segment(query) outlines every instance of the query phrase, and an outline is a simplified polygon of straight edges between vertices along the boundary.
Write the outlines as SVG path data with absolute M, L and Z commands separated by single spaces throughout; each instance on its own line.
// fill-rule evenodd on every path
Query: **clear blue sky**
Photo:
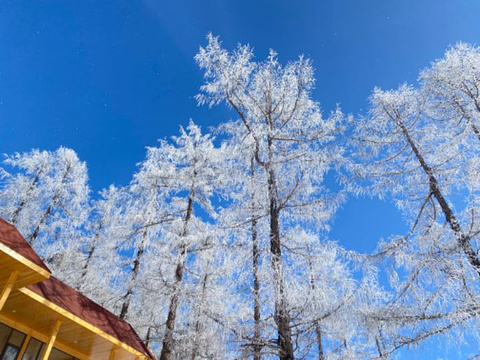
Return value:
M 95 192 L 112 183 L 125 186 L 145 154 L 144 147 L 154 145 L 157 139 L 173 135 L 192 118 L 204 127 L 216 124 L 234 115 L 222 106 L 211 110 L 197 106 L 193 98 L 202 82 L 202 75 L 193 58 L 209 31 L 221 36 L 226 47 L 233 48 L 238 42 L 251 44 L 261 60 L 272 47 L 278 52 L 282 61 L 289 61 L 302 53 L 313 59 L 318 82 L 314 95 L 327 113 L 340 103 L 345 112 L 356 114 L 365 112 L 366 100 L 375 85 L 388 88 L 415 81 L 419 70 L 443 54 L 448 46 L 461 40 L 478 44 L 480 40 L 480 1 L 402 0 L 340 0 L 282 1 L 140 0 L 93 0 L 1 0 L 0 8 L 0 154 L 33 149 L 54 149 L 61 145 L 73 148 L 88 165 L 92 188 Z M 338 214 L 332 236 L 349 248 L 372 251 L 379 237 L 401 232 L 406 228 L 393 205 L 374 200 L 351 199 Z

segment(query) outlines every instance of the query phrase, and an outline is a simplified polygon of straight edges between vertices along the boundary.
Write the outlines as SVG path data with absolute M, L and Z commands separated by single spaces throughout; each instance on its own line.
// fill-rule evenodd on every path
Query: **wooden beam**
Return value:
M 17 359 L 22 359 L 23 356 L 27 348 L 29 342 L 31 338 L 31 333 L 27 334 L 26 339 L 24 341 L 20 351 L 17 357 Z
M 19 274 L 17 270 L 14 270 L 10 275 L 10 276 L 0 294 L 0 311 L 1 311 L 12 289 L 14 284 L 17 279 Z
M 42 360 L 47 360 L 50 354 L 54 344 L 61 325 L 61 321 L 60 320 L 56 320 L 55 324 L 52 330 L 49 341 L 47 345 L 44 349 L 41 359 Z
M 114 345 L 110 353 L 109 360 L 114 360 L 117 352 L 118 348 Z

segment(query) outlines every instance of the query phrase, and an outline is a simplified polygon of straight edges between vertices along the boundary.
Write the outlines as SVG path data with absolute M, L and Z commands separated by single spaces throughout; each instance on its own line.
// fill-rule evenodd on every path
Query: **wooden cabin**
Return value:
M 52 276 L 51 272 L 14 226 L 0 218 L 0 360 L 72 360 L 77 359 L 120 360 L 155 359 L 154 357 L 129 324 L 56 278 Z

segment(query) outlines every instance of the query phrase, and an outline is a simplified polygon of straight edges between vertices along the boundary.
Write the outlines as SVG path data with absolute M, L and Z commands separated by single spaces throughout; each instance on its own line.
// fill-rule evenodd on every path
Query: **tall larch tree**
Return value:
M 160 262 L 170 265 L 170 270 L 163 268 L 161 281 L 168 290 L 166 302 L 166 317 L 164 321 L 165 327 L 161 335 L 161 359 L 171 359 L 180 349 L 175 345 L 182 342 L 182 332 L 177 331 L 181 303 L 185 301 L 185 289 L 193 282 L 198 282 L 205 274 L 202 269 L 198 278 L 189 270 L 202 256 L 202 250 L 209 235 L 208 221 L 212 221 L 215 217 L 215 209 L 210 199 L 215 192 L 216 185 L 221 181 L 218 158 L 212 137 L 201 133 L 200 127 L 191 122 L 186 129 L 182 128 L 180 136 L 172 137 L 172 141 L 161 140 L 159 147 L 149 147 L 146 160 L 140 164 L 141 169 L 136 176 L 136 181 L 140 184 L 156 184 L 156 191 L 162 192 L 167 221 L 163 225 L 161 231 L 161 241 L 164 245 L 162 258 L 158 258 L 158 268 L 161 268 Z M 154 217 L 150 220 L 154 224 L 160 220 Z M 201 212 L 201 216 L 196 215 L 197 210 Z M 203 288 L 202 281 L 198 284 Z
M 284 67 L 278 62 L 276 53 L 272 51 L 264 62 L 254 62 L 252 49 L 248 46 L 239 46 L 233 53 L 223 49 L 217 37 L 208 35 L 208 45 L 195 56 L 200 67 L 205 70 L 205 83 L 201 88 L 202 93 L 197 96 L 198 102 L 212 106 L 224 102 L 233 109 L 239 118 L 235 136 L 248 138 L 253 150 L 255 163 L 265 178 L 264 192 L 268 194 L 268 203 L 262 206 L 268 210 L 271 271 L 273 276 L 275 307 L 273 316 L 277 329 L 278 353 L 281 359 L 294 359 L 294 351 L 290 313 L 285 292 L 285 278 L 282 251 L 282 232 L 290 223 L 306 222 L 321 227 L 326 225 L 338 203 L 334 197 L 330 197 L 323 184 L 323 178 L 339 158 L 342 151 L 334 146 L 334 139 L 339 130 L 339 121 L 341 114 L 337 112 L 327 119 L 322 118 L 318 103 L 310 99 L 314 84 L 313 69 L 310 62 L 302 57 Z
M 477 320 L 479 313 L 478 303 L 480 266 L 476 225 L 478 221 L 474 204 L 468 203 L 466 213 L 455 207 L 449 196 L 466 187 L 469 176 L 468 156 L 464 153 L 462 141 L 455 141 L 448 127 L 442 127 L 429 116 L 429 100 L 421 91 L 403 84 L 398 90 L 386 91 L 375 89 L 370 99 L 371 107 L 369 115 L 355 121 L 355 137 L 358 155 L 365 160 L 355 167 L 355 173 L 360 180 L 368 183 L 368 191 L 382 197 L 391 196 L 409 221 L 411 229 L 407 235 L 394 237 L 388 242 L 381 244 L 377 257 L 383 257 L 389 267 L 389 280 L 394 292 L 380 313 L 372 314 L 371 319 L 378 319 L 377 328 L 382 329 L 383 357 L 388 356 L 398 348 L 419 342 L 434 335 L 446 333 Z M 410 329 L 409 334 L 405 335 L 405 329 Z

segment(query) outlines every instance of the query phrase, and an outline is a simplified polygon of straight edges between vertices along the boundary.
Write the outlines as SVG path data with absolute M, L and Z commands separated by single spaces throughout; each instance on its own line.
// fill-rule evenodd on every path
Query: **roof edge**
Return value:
M 1 251 L 7 254 L 24 265 L 28 267 L 34 271 L 38 273 L 47 279 L 53 274 L 51 272 L 45 264 L 45 269 L 42 267 L 38 265 L 33 262 L 1 242 L 0 243 L 0 251 Z

